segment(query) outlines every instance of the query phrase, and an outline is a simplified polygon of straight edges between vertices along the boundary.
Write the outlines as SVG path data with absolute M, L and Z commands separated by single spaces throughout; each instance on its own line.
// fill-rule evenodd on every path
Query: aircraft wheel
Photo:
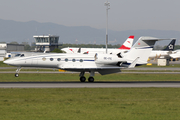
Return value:
M 15 77 L 18 77 L 20 75 L 17 73 L 16 72 Z
M 94 82 L 94 78 L 93 77 L 89 77 L 88 80 L 90 82 Z
M 81 82 L 85 82 L 86 80 L 87 79 L 83 76 L 79 78 L 81 79 L 80 80 Z

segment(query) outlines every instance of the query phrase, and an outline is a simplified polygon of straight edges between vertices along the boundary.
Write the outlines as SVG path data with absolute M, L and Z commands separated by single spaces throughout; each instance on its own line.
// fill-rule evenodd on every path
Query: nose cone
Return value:
M 12 60 L 8 60 L 10 59 L 4 61 L 2 62 L 9 65 L 13 65 L 13 64 Z

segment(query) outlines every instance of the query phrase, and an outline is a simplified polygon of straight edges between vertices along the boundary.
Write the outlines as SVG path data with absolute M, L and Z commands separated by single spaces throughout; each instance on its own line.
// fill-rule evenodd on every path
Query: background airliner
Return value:
M 89 78 L 88 79 L 89 82 L 94 82 L 94 80 L 93 76 L 94 76 L 96 71 L 103 75 L 120 72 L 120 69 L 127 68 L 132 68 L 136 65 L 146 64 L 149 56 L 151 52 L 156 41 L 164 39 L 160 39 L 151 37 L 140 37 L 139 39 L 129 51 L 121 56 L 119 56 L 115 54 L 101 54 L 97 53 L 93 54 L 76 54 L 78 53 L 72 54 L 66 54 L 62 53 L 50 54 L 39 55 L 29 56 L 21 55 L 17 57 L 11 58 L 7 60 L 4 61 L 5 64 L 7 64 L 18 67 L 15 75 L 17 78 L 19 72 L 20 72 L 21 67 L 37 67 L 54 68 L 72 71 L 80 72 L 80 80 L 81 82 L 85 82 L 86 78 L 84 76 L 85 72 L 89 72 L 90 74 Z
M 171 54 L 175 53 L 175 51 L 173 51 L 175 46 L 176 39 L 173 39 L 169 44 L 164 50 L 153 50 L 150 55 L 149 57 L 150 59 L 153 58 L 163 58 L 170 59 L 171 58 L 170 55 Z
M 104 48 L 80 48 L 72 47 L 68 47 L 66 48 L 60 49 L 66 52 L 67 53 L 81 53 L 85 54 L 92 53 L 106 53 L 106 49 Z M 134 36 L 129 36 L 129 38 L 124 42 L 122 46 L 117 49 L 109 48 L 108 49 L 108 53 L 112 54 L 116 54 L 121 52 L 124 51 L 130 50 L 132 46 L 134 38 Z
M 169 55 L 170 57 L 176 59 L 176 58 L 180 58 L 180 49 L 173 51 L 173 53 Z

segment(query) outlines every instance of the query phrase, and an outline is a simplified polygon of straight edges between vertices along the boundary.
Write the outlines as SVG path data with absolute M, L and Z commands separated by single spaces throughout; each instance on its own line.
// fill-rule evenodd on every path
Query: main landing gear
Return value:
M 19 73 L 21 69 L 21 67 L 18 67 L 15 74 L 15 77 L 18 77 L 19 75 Z
M 86 81 L 86 77 L 84 77 L 85 71 L 84 71 L 82 72 L 81 72 L 79 76 L 80 76 L 80 80 L 81 82 L 85 82 Z M 94 71 L 90 71 L 90 77 L 88 78 L 88 82 L 94 82 L 94 77 L 93 79 L 94 73 Z

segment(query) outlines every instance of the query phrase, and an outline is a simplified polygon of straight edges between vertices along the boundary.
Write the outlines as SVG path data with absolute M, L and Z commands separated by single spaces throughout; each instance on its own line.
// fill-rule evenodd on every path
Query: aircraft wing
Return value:
M 176 53 L 168 55 L 173 58 L 180 58 L 180 54 L 179 53 Z
M 68 64 L 64 64 L 59 66 L 60 69 L 71 71 L 75 71 L 79 72 L 84 71 L 97 71 L 102 75 L 114 73 L 121 72 L 120 69 L 130 68 L 134 68 L 135 67 L 137 62 L 139 58 L 138 56 L 131 64 L 125 67 L 122 67 L 115 65 L 99 64 L 95 64 L 97 65 L 93 67 L 87 66 L 81 66 L 77 65 L 77 67 L 74 63 L 74 65 Z

